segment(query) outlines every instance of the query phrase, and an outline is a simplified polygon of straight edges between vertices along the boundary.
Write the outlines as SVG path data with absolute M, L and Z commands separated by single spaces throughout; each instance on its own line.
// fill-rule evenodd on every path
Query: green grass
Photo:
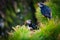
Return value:
M 34 34 L 33 31 L 31 36 L 31 31 L 25 26 L 19 27 L 21 26 L 16 26 L 16 27 L 12 29 L 16 30 L 13 32 L 12 31 L 13 35 L 9 36 L 9 40 L 56 40 L 60 32 L 60 24 L 59 26 L 60 22 L 55 22 L 54 20 L 50 20 L 44 27 L 40 27 L 40 29 L 39 30 L 35 30 Z M 42 23 L 42 25 L 43 25 L 43 24 Z
M 10 35 L 9 40 L 21 40 L 26 39 L 27 40 L 29 37 L 29 33 L 30 31 L 24 26 L 22 27 L 18 26 L 14 28 L 12 28 L 16 31 L 11 33 L 13 33 L 13 36 L 11 36 Z

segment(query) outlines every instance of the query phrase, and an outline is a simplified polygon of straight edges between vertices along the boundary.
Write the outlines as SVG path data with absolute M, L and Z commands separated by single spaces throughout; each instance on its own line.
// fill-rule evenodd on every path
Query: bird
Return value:
M 37 27 L 33 22 L 32 24 L 32 20 L 26 20 L 26 24 L 27 24 L 29 29 L 33 30 L 37 29 Z
M 49 19 L 51 19 L 52 18 L 51 13 L 51 9 L 46 5 L 42 3 L 38 3 L 39 6 L 41 10 L 42 15 Z

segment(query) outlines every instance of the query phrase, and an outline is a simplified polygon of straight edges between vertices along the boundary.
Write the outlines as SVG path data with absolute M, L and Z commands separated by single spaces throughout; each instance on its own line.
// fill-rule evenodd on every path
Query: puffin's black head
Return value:
M 40 3 L 40 8 L 41 8 L 45 5 L 43 3 Z

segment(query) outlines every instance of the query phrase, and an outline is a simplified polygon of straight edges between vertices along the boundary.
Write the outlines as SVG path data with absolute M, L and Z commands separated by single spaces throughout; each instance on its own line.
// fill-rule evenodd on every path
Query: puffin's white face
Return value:
M 43 5 L 42 5 L 39 3 L 38 2 L 39 7 L 43 7 Z
M 26 22 L 27 24 L 31 24 L 31 20 L 27 20 Z

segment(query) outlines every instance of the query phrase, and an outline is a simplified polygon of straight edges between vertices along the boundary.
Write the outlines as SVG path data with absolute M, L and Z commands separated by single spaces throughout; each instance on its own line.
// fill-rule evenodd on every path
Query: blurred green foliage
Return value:
M 42 23 L 42 26 L 44 26 L 38 30 L 40 30 L 35 32 L 36 33 L 30 36 L 29 32 L 30 33 L 30 30 L 28 30 L 27 28 L 24 27 L 24 26 L 22 26 L 23 27 L 19 26 L 19 28 L 17 28 L 17 30 L 14 31 L 14 32 L 12 32 L 13 34 L 12 36 L 11 35 L 9 36 L 9 40 L 57 40 L 58 35 L 59 36 L 60 33 L 60 21 L 59 20 L 60 20 L 60 0 L 51 0 L 49 2 L 47 2 L 47 5 L 52 9 L 52 20 L 49 21 L 47 21 L 47 19 L 46 18 L 42 16 L 42 14 L 41 15 L 40 8 L 39 7 L 37 7 L 37 5 L 36 5 L 38 1 L 40 1 L 40 0 L 33 0 L 34 1 L 34 5 L 36 10 L 36 12 L 35 14 L 38 21 L 38 22 Z M 25 20 L 30 19 L 32 18 L 31 10 L 29 10 L 27 8 L 28 12 L 27 12 L 27 15 L 26 16 L 24 10 L 26 9 L 24 8 L 25 6 L 28 8 L 29 6 L 28 6 L 29 4 L 24 4 L 24 2 L 26 3 L 26 0 L 25 1 L 24 0 L 22 1 L 22 0 L 15 0 L 15 1 L 14 0 L 12 5 L 12 0 L 9 0 L 6 3 L 4 11 L 6 16 L 5 16 L 5 20 L 7 21 L 5 22 L 5 26 L 7 26 L 7 27 L 12 27 L 12 26 L 15 26 L 20 24 L 25 21 Z M 23 15 L 23 19 L 22 20 L 17 17 L 17 13 L 16 13 L 17 9 L 20 9 L 21 12 L 19 13 Z M 16 2 L 17 4 L 14 4 L 14 2 Z M 17 7 L 14 6 L 17 6 Z M 17 8 L 15 9 L 15 8 Z M 43 24 L 45 24 L 43 25 Z M 29 0 L 30 1 L 30 0 Z M 21 15 L 20 15 L 21 16 Z M 21 27 L 21 28 L 20 28 Z M 24 28 L 25 28 L 25 29 Z
M 16 31 L 12 32 L 13 34 L 9 36 L 9 40 L 57 40 L 58 36 L 60 33 L 60 22 L 57 22 L 53 20 L 51 20 L 44 26 L 39 28 L 41 29 L 34 31 L 31 32 L 26 26 L 24 26 L 20 27 L 19 25 L 12 29 L 14 29 Z M 58 23 L 58 24 L 57 25 L 57 23 Z
M 6 26 L 8 26 L 8 23 L 10 27 L 10 25 L 13 26 L 14 26 L 22 23 L 20 23 L 21 21 L 17 16 L 16 14 L 18 13 L 16 13 L 17 9 L 20 9 L 21 12 L 19 13 L 23 15 L 23 20 L 22 18 L 23 21 L 22 22 L 26 21 L 24 20 L 32 19 L 32 15 L 31 10 L 28 9 L 30 7 L 28 5 L 30 4 L 26 2 L 30 2 L 30 0 L 29 1 L 27 0 L 23 1 L 25 0 L 18 0 L 12 1 L 14 0 L 10 0 L 6 1 L 5 9 L 4 10 L 6 15 L 5 19 L 7 24 Z M 52 9 L 52 15 L 54 19 L 59 18 L 60 18 L 60 8 L 59 3 L 60 5 L 59 1 L 60 2 L 59 0 L 50 0 L 47 5 Z M 38 12 L 41 10 L 37 7 L 36 8 L 37 4 L 35 7 L 36 10 L 39 10 L 39 11 L 36 12 L 36 16 L 38 20 L 44 22 L 44 23 L 47 22 L 43 20 L 47 20 L 43 17 L 42 18 L 41 12 Z M 34 3 L 34 5 L 38 3 L 38 2 L 42 0 L 32 0 Z M 28 13 L 27 11 L 27 13 L 24 12 L 27 7 Z M 24 7 L 25 5 L 26 7 L 25 9 Z M 24 2 L 24 3 L 23 4 L 23 2 Z M 21 16 L 21 15 L 20 14 L 20 16 Z

